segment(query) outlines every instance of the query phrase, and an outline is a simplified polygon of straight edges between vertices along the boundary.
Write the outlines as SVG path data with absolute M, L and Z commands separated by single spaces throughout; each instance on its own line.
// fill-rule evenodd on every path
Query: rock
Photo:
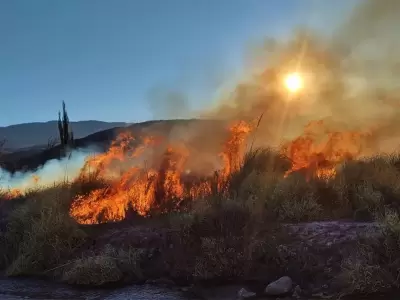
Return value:
M 176 284 L 171 280 L 166 278 L 158 278 L 160 279 L 148 280 L 147 279 L 146 284 L 161 285 L 172 286 Z
M 271 283 L 266 287 L 265 292 L 266 295 L 277 296 L 288 294 L 291 291 L 293 283 L 291 278 L 287 276 L 284 276 L 275 281 Z
M 326 294 L 328 293 L 320 292 L 322 293 L 312 294 L 313 299 L 314 298 L 323 299 L 331 299 L 332 297 L 333 296 Z
M 297 299 L 301 298 L 302 290 L 300 286 L 298 285 L 297 285 L 294 290 L 294 291 L 292 295 L 293 298 Z
M 256 296 L 256 293 L 248 291 L 244 288 L 243 288 L 239 290 L 238 294 L 238 298 L 241 299 L 248 299 Z

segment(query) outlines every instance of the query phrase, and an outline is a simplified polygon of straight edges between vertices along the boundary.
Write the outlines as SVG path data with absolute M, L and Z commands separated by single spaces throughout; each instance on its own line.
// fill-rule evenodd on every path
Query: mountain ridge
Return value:
M 44 122 L 34 122 L 15 124 L 0 127 L 0 139 L 5 140 L 4 151 L 13 151 L 31 147 L 47 145 L 50 139 L 57 139 L 59 134 L 58 132 L 57 119 Z M 81 121 L 70 121 L 70 125 L 75 138 L 82 138 L 91 134 L 101 131 L 117 127 L 123 127 L 128 125 L 130 123 L 122 122 L 110 122 L 95 120 L 85 120 Z

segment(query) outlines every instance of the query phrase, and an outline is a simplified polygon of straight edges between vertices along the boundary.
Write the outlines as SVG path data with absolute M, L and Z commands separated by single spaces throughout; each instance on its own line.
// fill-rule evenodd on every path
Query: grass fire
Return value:
M 106 153 L 89 158 L 82 169 L 78 180 L 102 180 L 106 186 L 92 191 L 87 195 L 80 195 L 74 201 L 71 208 L 71 215 L 82 223 L 93 223 L 124 220 L 127 210 L 132 209 L 140 215 L 145 215 L 153 211 L 160 211 L 179 209 L 181 203 L 209 196 L 214 188 L 222 194 L 228 182 L 228 177 L 240 167 L 239 159 L 243 153 L 246 138 L 250 131 L 250 126 L 242 121 L 229 128 L 229 136 L 222 146 L 221 153 L 219 153 L 221 169 L 208 170 L 208 174 L 193 174 L 190 170 L 190 160 L 196 159 L 191 157 L 188 149 L 183 144 L 167 145 L 163 151 L 151 151 L 160 146 L 160 138 L 158 144 L 155 138 L 146 138 L 141 146 L 136 148 L 132 145 L 135 140 L 133 136 L 126 134 L 119 135 Z M 149 161 L 142 157 L 147 152 L 154 152 L 153 157 L 148 157 Z
M 400 9 L 399 2 L 387 0 L 391 7 L 368 0 L 356 8 L 353 16 L 328 38 L 300 30 L 290 38 L 261 44 L 250 61 L 254 64 L 229 92 L 218 95 L 217 104 L 195 113 L 196 118 L 150 121 L 102 131 L 80 139 L 74 139 L 65 106 L 59 116 L 60 143 L 26 158 L 15 161 L 5 154 L 1 177 L 5 178 L 0 203 L 0 265 L 8 276 L 31 275 L 49 277 L 67 283 L 90 286 L 123 283 L 140 283 L 167 278 L 177 284 L 189 285 L 236 283 L 248 287 L 261 295 L 267 294 L 268 288 L 260 292 L 258 287 L 280 278 L 291 285 L 278 296 L 295 295 L 308 299 L 320 295 L 391 293 L 400 289 L 400 127 L 398 73 L 391 55 L 394 41 L 383 38 L 388 29 L 386 21 L 393 9 Z M 375 71 L 379 78 L 369 78 Z M 374 44 L 380 46 L 374 53 Z
M 81 181 L 94 181 L 103 182 L 104 186 L 85 195 L 79 195 L 73 201 L 71 208 L 71 215 L 80 223 L 89 224 L 123 220 L 130 209 L 143 216 L 153 212 L 166 212 L 183 208 L 185 203 L 205 198 L 216 192 L 222 195 L 229 190 L 230 179 L 242 166 L 245 153 L 249 146 L 252 125 L 242 121 L 232 125 L 227 131 L 227 138 L 221 145 L 221 153 L 215 153 L 219 159 L 219 164 L 204 174 L 194 174 L 190 171 L 190 160 L 196 159 L 184 145 L 167 145 L 163 151 L 153 151 L 160 146 L 161 138 L 146 137 L 140 146 L 135 145 L 135 139 L 131 134 L 121 133 L 112 144 L 109 150 L 103 154 L 89 157 L 76 180 Z M 302 172 L 307 178 L 316 177 L 326 180 L 332 180 L 336 173 L 336 168 L 347 161 L 358 158 L 361 153 L 366 134 L 355 132 L 331 132 L 323 129 L 324 125 L 322 121 L 311 123 L 306 127 L 303 135 L 283 145 L 279 152 L 280 159 L 290 162 L 283 177 L 287 177 L 292 172 Z M 145 158 L 146 152 L 152 152 L 154 156 Z M 260 169 L 269 167 L 260 165 Z M 266 164 L 275 162 L 261 162 Z

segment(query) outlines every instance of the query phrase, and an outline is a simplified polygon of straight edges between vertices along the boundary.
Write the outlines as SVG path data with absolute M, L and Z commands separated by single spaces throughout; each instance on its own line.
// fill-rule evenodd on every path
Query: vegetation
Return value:
M 383 235 L 375 239 L 360 239 L 355 252 L 351 255 L 343 260 L 341 267 L 342 269 L 339 277 L 341 281 L 347 283 L 345 291 L 348 293 L 361 293 L 365 294 L 382 292 L 400 288 L 400 219 L 398 213 L 391 211 L 387 211 L 383 218 Z
M 155 210 L 149 218 L 131 215 L 132 222 L 86 226 L 77 224 L 69 215 L 69 209 L 72 199 L 78 194 L 87 193 L 95 187 L 106 185 L 95 177 L 84 182 L 64 183 L 50 188 L 33 190 L 14 200 L 3 200 L 0 211 L 4 217 L 1 227 L 1 264 L 9 276 L 22 275 L 52 276 L 72 284 L 99 285 L 121 282 L 140 282 L 144 280 L 168 277 L 179 283 L 243 281 L 249 279 L 267 282 L 283 275 L 289 275 L 299 284 L 337 279 L 341 291 L 366 293 L 387 291 L 399 287 L 400 265 L 400 157 L 393 155 L 348 162 L 339 169 L 335 177 L 328 179 L 313 178 L 308 181 L 300 174 L 292 174 L 287 177 L 283 176 L 289 165 L 286 160 L 267 149 L 256 149 L 246 154 L 239 169 L 229 177 L 226 194 L 215 190 L 210 196 L 194 201 L 182 202 L 180 209 L 161 214 Z M 303 247 L 290 236 L 282 224 L 308 221 L 344 219 L 377 221 L 382 224 L 383 234 L 376 238 L 360 239 L 357 245 L 348 245 L 347 250 L 335 248 L 313 249 Z M 326 261 L 331 258 L 335 259 L 334 266 L 327 270 Z
M 26 195 L 26 198 L 14 207 L 9 214 L 5 223 L 5 227 L 2 233 L 2 250 L 3 257 L 2 265 L 6 267 L 6 274 L 11 275 L 44 275 L 53 268 L 65 262 L 84 241 L 86 237 L 85 233 L 69 215 L 68 212 L 70 197 L 70 192 L 67 185 L 61 185 L 41 191 L 32 191 Z
M 60 111 L 59 110 L 58 119 L 58 126 L 60 142 L 63 147 L 72 145 L 74 141 L 73 133 L 71 129 L 70 131 L 69 124 L 69 119 L 68 114 L 66 110 L 66 106 L 64 100 L 62 103 L 62 115 Z

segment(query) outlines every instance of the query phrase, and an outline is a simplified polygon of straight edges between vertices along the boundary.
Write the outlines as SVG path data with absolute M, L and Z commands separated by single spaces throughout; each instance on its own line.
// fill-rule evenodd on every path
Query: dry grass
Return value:
M 400 264 L 400 223 L 397 217 L 400 211 L 400 159 L 395 156 L 380 156 L 361 161 L 348 162 L 339 169 L 336 177 L 328 180 L 315 178 L 308 181 L 300 174 L 293 174 L 284 179 L 283 175 L 289 166 L 286 159 L 276 155 L 271 150 L 255 149 L 245 156 L 239 169 L 231 175 L 223 192 L 213 189 L 214 193 L 208 197 L 186 203 L 181 212 L 168 213 L 169 227 L 175 234 L 172 239 L 173 248 L 161 249 L 163 269 L 170 277 L 191 280 L 234 280 L 270 274 L 274 276 L 290 269 L 294 262 L 283 257 L 280 250 L 287 241 L 287 237 L 280 229 L 280 223 L 351 218 L 358 218 L 363 211 L 366 220 L 371 220 L 384 214 L 387 228 L 383 239 L 361 243 L 357 253 L 343 261 L 341 278 L 350 284 L 349 290 L 369 292 L 398 287 Z M 137 249 L 116 249 L 107 246 L 99 252 L 87 252 L 82 256 L 81 247 L 87 235 L 68 213 L 70 201 L 77 193 L 86 193 L 99 186 L 104 186 L 104 182 L 93 180 L 72 185 L 63 185 L 45 190 L 33 191 L 12 208 L 8 207 L 7 224 L 0 234 L 2 262 L 8 275 L 45 274 L 61 275 L 64 281 L 75 284 L 98 285 L 126 280 L 139 280 L 146 277 L 141 261 L 146 260 Z M 310 267 L 314 259 L 311 254 L 307 257 L 297 258 L 298 274 L 316 270 Z
M 3 236 L 4 240 L 3 251 L 6 267 L 7 265 L 6 273 L 9 275 L 27 275 L 32 274 L 39 275 L 46 271 L 64 263 L 84 241 L 86 236 L 73 219 L 69 216 L 68 212 L 70 197 L 67 188 L 61 187 L 56 187 L 33 195 L 22 204 L 14 209 L 10 214 L 7 220 L 7 226 Z
M 210 280 L 223 282 L 257 276 L 268 271 L 272 274 L 281 267 L 281 259 L 279 255 L 278 247 L 286 241 L 286 237 L 275 222 L 267 222 L 264 206 L 260 208 L 249 201 L 243 201 L 239 198 L 230 198 L 210 197 L 196 202 L 189 214 L 172 214 L 169 219 L 170 225 L 177 233 L 178 241 L 174 242 L 175 247 L 166 258 L 167 264 L 170 268 L 172 277 L 183 277 L 198 281 Z
M 63 274 L 62 280 L 70 284 L 85 285 L 103 285 L 107 283 L 119 282 L 123 278 L 123 274 L 119 268 L 118 269 L 117 263 L 113 257 L 101 255 L 96 256 L 91 256 L 76 260 L 74 264 Z
M 383 236 L 375 239 L 360 239 L 357 249 L 353 254 L 343 260 L 341 267 L 342 271 L 339 278 L 347 293 L 373 293 L 389 291 L 400 288 L 400 219 L 398 214 L 392 211 L 387 211 L 384 216 L 382 222 L 384 226 L 383 231 Z
M 376 214 L 382 214 L 386 206 L 400 213 L 400 161 L 397 155 L 384 155 L 357 161 L 351 161 L 346 163 L 338 169 L 337 174 L 334 178 L 328 179 L 313 178 L 307 181 L 301 174 L 292 174 L 286 178 L 282 176 L 287 166 L 285 160 L 278 156 L 273 159 L 262 152 L 255 152 L 256 158 L 250 155 L 250 159 L 245 160 L 242 168 L 238 171 L 240 180 L 235 179 L 236 185 L 234 191 L 243 201 L 256 202 L 259 208 L 264 205 L 271 216 L 278 221 L 291 222 L 324 220 L 329 219 L 352 218 L 360 211 L 368 212 L 367 220 L 373 220 Z
M 170 219 L 172 228 L 178 229 L 182 238 L 182 249 L 191 249 L 186 256 L 191 258 L 183 264 L 175 262 L 181 273 L 192 272 L 193 279 L 206 280 L 245 278 L 259 274 L 260 270 L 278 273 L 284 270 L 293 270 L 294 265 L 299 269 L 295 271 L 301 280 L 307 273 L 312 278 L 312 273 L 324 271 L 324 265 L 317 256 L 309 251 L 288 260 L 279 251 L 281 245 L 285 245 L 286 237 L 278 230 L 273 230 L 283 222 L 295 222 L 354 218 L 359 219 L 362 215 L 364 221 L 372 221 L 381 215 L 385 215 L 386 230 L 384 238 L 359 245 L 357 255 L 348 257 L 343 261 L 341 278 L 350 283 L 351 290 L 368 292 L 381 291 L 391 288 L 399 288 L 400 270 L 400 223 L 396 221 L 400 206 L 400 164 L 397 156 L 379 156 L 360 161 L 348 162 L 339 169 L 336 177 L 327 180 L 315 178 L 308 181 L 300 174 L 292 174 L 286 178 L 282 176 L 285 168 L 274 168 L 270 158 L 263 152 L 256 152 L 243 161 L 242 167 L 232 177 L 228 185 L 229 193 L 222 195 L 217 193 L 208 198 L 195 201 L 186 213 L 172 215 Z M 183 250 L 176 252 L 179 257 L 183 256 Z M 393 213 L 386 213 L 389 207 Z M 286 165 L 281 161 L 280 166 Z
M 128 279 L 131 281 L 141 280 L 143 276 L 140 264 L 142 259 L 141 252 L 137 249 L 130 248 L 126 250 L 122 249 L 116 249 L 109 245 L 106 245 L 99 254 L 86 254 L 85 257 L 72 261 L 69 265 L 65 267 L 62 276 L 62 280 L 70 284 L 85 285 L 101 285 L 118 282 Z

